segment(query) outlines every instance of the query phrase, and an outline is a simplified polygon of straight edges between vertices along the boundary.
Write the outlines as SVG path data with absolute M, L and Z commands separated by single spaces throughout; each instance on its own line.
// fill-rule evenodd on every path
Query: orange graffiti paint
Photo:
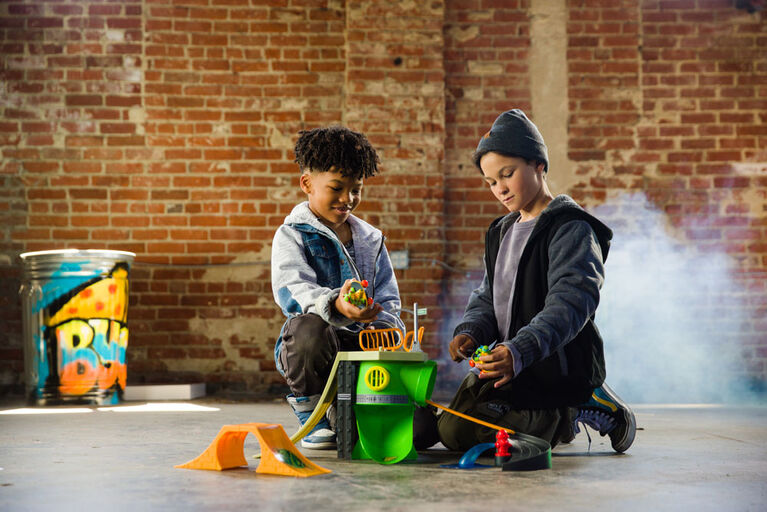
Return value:
M 108 389 L 117 382 L 119 373 L 119 363 L 115 362 L 106 363 L 105 361 L 99 368 L 98 385 L 99 389 L 104 390 Z
M 93 367 L 88 360 L 81 359 L 68 364 L 62 369 L 59 376 L 60 380 L 60 384 L 59 388 L 61 393 L 67 395 L 82 395 L 87 393 L 95 387 L 98 381 L 99 375 L 99 369 Z

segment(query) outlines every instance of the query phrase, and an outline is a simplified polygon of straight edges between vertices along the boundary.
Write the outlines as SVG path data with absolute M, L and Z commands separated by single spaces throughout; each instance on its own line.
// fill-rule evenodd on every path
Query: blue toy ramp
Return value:
M 494 443 L 481 443 L 474 446 L 464 453 L 457 464 L 450 464 L 442 465 L 443 468 L 460 469 L 471 469 L 488 468 L 493 466 L 482 464 L 477 464 L 476 461 L 481 454 L 487 451 L 495 448 Z
M 492 467 L 485 465 L 476 463 L 476 459 L 483 453 L 487 451 L 495 448 L 494 443 L 481 443 L 473 447 L 464 454 L 459 461 L 458 466 L 461 469 L 471 469 L 477 467 Z

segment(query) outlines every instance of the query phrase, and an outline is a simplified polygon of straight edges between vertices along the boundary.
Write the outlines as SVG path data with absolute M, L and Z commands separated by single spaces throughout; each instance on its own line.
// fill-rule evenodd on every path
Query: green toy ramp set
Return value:
M 430 401 L 436 375 L 436 364 L 421 352 L 370 351 L 366 352 L 338 352 L 317 407 L 301 428 L 290 437 L 291 442 L 296 443 L 310 432 L 327 411 L 332 402 L 337 398 L 337 438 L 339 459 L 374 460 L 383 464 L 391 464 L 416 458 L 416 453 L 413 444 L 413 413 L 416 405 L 428 404 L 471 421 L 496 429 L 503 428 L 467 416 Z M 502 468 L 507 471 L 513 471 L 550 468 L 550 445 L 543 440 L 509 431 L 513 446 L 511 461 Z M 357 382 L 368 376 L 370 384 Z M 378 370 L 376 366 L 383 368 L 389 376 Z M 364 396 L 358 401 L 358 394 Z M 526 463 L 522 460 L 533 458 Z
M 392 464 L 417 458 L 417 454 L 413 445 L 413 416 L 416 405 L 424 406 L 431 395 L 436 377 L 436 363 L 427 359 L 426 353 L 418 352 L 403 352 L 378 351 L 374 352 L 339 352 L 337 433 L 338 437 L 338 454 L 340 458 L 360 460 L 370 459 L 382 464 Z

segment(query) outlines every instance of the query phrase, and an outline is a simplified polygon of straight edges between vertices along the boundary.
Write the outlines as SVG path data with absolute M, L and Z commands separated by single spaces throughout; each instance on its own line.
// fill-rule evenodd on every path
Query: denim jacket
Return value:
M 405 327 L 398 315 L 401 306 L 397 282 L 381 231 L 353 215 L 348 220 L 352 233 L 355 256 L 353 261 L 332 230 L 320 222 L 309 208 L 307 201 L 296 206 L 275 233 L 272 246 L 271 269 L 271 279 L 274 299 L 287 318 L 307 313 L 315 313 L 331 325 L 357 332 L 370 326 L 350 320 L 336 311 L 332 305 L 339 295 L 340 289 L 346 279 L 369 280 L 368 295 L 384 307 L 372 325 L 378 327 L 396 327 L 405 332 Z M 280 335 L 275 346 L 275 361 L 279 361 L 282 339 Z

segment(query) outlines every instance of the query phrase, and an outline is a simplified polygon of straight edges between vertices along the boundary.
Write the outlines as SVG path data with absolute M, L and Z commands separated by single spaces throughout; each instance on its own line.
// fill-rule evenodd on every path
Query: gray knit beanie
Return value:
M 548 171 L 548 158 L 547 149 L 544 140 L 537 127 L 530 121 L 522 110 L 512 109 L 499 115 L 488 132 L 480 139 L 474 157 L 474 163 L 479 168 L 479 162 L 482 156 L 489 152 L 495 152 L 509 156 L 515 156 L 531 160 L 537 160 L 545 162 L 545 171 Z

